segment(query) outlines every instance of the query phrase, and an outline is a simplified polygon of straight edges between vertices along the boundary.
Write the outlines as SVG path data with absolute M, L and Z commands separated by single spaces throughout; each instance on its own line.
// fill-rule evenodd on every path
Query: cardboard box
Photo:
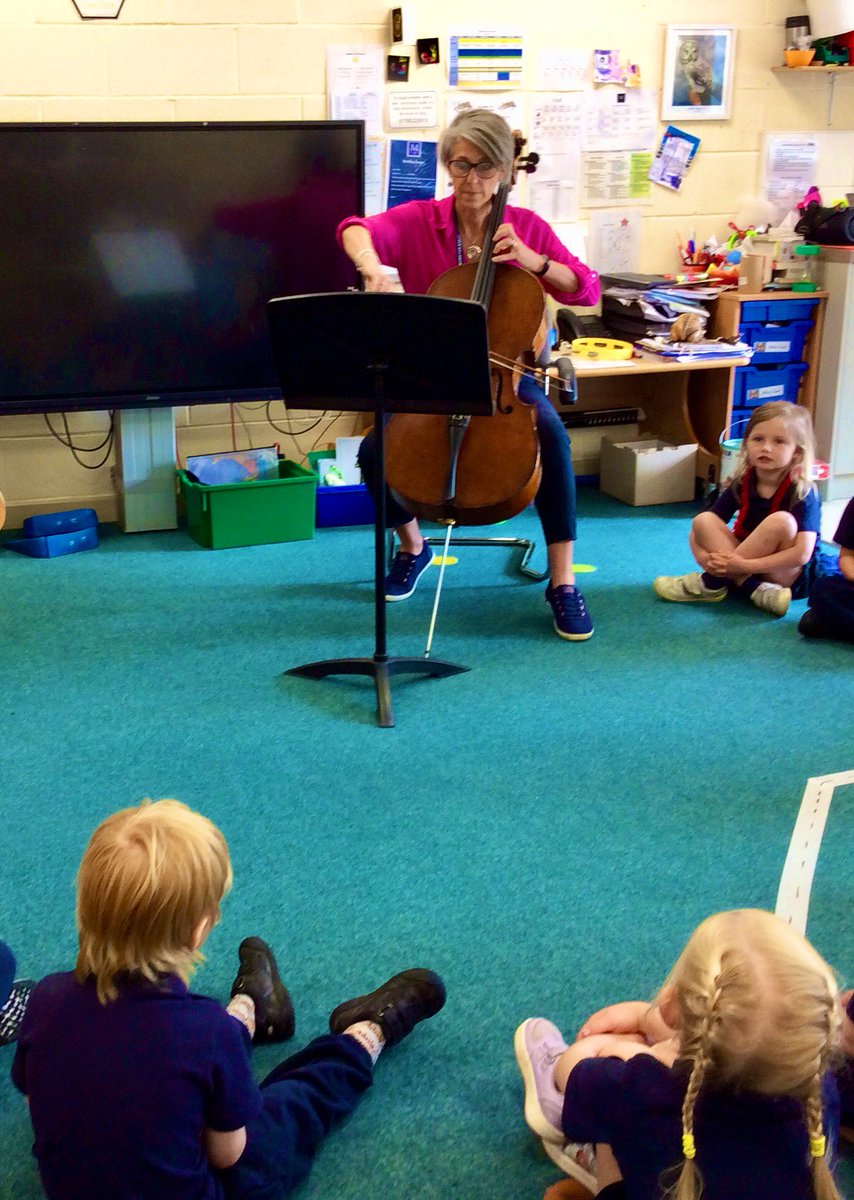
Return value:
M 618 441 L 603 437 L 600 462 L 600 490 L 634 506 L 639 506 L 693 500 L 695 496 L 695 481 L 697 444 L 674 445 L 655 439 Z

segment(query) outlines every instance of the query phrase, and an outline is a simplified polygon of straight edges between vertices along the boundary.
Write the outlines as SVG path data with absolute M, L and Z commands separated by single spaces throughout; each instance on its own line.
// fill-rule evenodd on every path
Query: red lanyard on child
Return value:
M 745 472 L 742 481 L 739 512 L 733 530 L 734 536 L 740 541 L 747 536 L 744 526 L 748 512 L 750 496 L 750 486 L 753 481 L 754 469 L 749 467 Z M 779 510 L 793 482 L 790 474 L 788 472 L 771 499 L 769 515 Z

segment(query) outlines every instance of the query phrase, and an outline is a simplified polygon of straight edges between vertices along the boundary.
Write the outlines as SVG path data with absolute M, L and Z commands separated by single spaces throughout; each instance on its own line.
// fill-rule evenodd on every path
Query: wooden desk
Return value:
M 720 456 L 720 435 L 727 428 L 731 411 L 735 368 L 749 364 L 750 359 L 741 357 L 724 360 L 705 360 L 689 363 L 672 362 L 650 353 L 629 360 L 602 362 L 573 358 L 578 378 L 578 405 L 564 405 L 557 387 L 551 387 L 550 395 L 557 412 L 578 412 L 630 407 L 643 409 L 644 416 L 640 421 L 642 431 L 673 444 L 698 443 L 697 474 L 705 482 L 716 482 Z

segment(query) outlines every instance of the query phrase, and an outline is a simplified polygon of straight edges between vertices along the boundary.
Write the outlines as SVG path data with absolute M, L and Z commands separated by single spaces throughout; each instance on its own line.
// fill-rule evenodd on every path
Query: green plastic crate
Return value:
M 202 485 L 191 481 L 183 470 L 178 472 L 181 493 L 185 507 L 189 533 L 197 543 L 206 548 L 216 549 L 310 539 L 314 536 L 316 474 L 289 459 L 279 459 L 279 479 L 216 485 Z

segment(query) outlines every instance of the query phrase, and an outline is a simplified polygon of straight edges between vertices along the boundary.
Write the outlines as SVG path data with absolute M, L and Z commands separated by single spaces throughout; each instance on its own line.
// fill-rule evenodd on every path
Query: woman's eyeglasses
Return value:
M 448 168 L 452 176 L 459 178 L 465 178 L 473 169 L 479 178 L 486 179 L 493 177 L 498 169 L 493 162 L 487 159 L 474 163 L 464 159 L 455 159 L 448 162 Z

